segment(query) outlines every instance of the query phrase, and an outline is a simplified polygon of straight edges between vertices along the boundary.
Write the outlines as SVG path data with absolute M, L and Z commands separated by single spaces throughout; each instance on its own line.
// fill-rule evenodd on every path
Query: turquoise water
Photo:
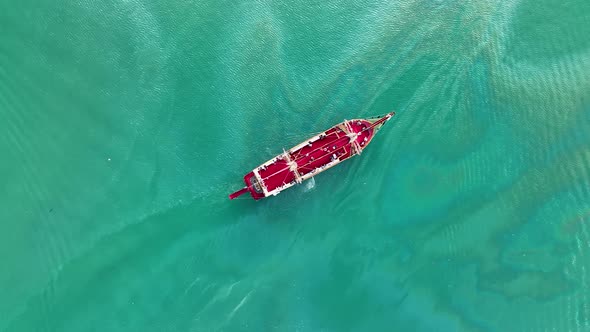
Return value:
M 590 2 L 585 0 L 559 1 L 298 1 L 122 1 L 4 0 L 0 2 L 0 222 L 0 331 L 590 331 Z M 227 195 L 243 185 L 241 177 L 258 164 L 307 137 L 345 119 L 397 112 L 362 155 L 266 201 L 228 200 Z

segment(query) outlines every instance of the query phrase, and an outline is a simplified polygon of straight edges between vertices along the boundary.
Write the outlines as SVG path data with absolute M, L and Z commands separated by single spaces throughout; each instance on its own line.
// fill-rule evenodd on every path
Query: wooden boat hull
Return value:
M 278 155 L 255 168 L 244 176 L 245 187 L 229 195 L 231 200 L 247 192 L 256 200 L 266 197 L 275 196 L 284 190 L 302 182 L 362 152 L 372 140 L 375 134 L 381 127 L 385 123 L 396 114 L 392 112 L 384 116 L 375 118 L 346 120 L 317 135 L 313 136 L 288 150 Z

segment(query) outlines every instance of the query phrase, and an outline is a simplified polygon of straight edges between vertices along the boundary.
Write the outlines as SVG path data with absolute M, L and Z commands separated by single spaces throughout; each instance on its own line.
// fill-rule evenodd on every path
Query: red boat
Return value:
M 391 112 L 383 116 L 361 119 L 346 120 L 317 135 L 310 138 L 260 165 L 244 176 L 245 187 L 229 195 L 231 200 L 247 192 L 256 200 L 270 196 L 275 196 L 284 190 L 302 182 L 356 155 L 360 155 L 370 142 L 377 131 L 390 119 L 394 116 L 396 112 Z

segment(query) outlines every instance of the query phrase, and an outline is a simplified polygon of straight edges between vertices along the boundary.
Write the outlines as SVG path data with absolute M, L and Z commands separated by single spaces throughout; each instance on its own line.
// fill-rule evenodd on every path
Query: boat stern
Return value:
M 252 197 L 256 200 L 266 197 L 265 192 L 260 181 L 258 177 L 253 170 L 251 172 L 245 175 L 244 178 L 244 182 L 246 183 L 246 187 L 250 193 Z

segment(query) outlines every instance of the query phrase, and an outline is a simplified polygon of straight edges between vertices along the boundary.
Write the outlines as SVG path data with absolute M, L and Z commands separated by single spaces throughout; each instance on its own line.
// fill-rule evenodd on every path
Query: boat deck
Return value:
M 347 122 L 346 126 L 342 123 L 313 138 L 306 143 L 278 156 L 257 168 L 259 174 L 268 192 L 274 192 L 296 184 L 299 179 L 304 179 L 313 175 L 358 153 L 368 144 L 373 134 L 373 129 L 365 130 L 372 124 L 365 120 L 355 120 Z M 346 132 L 351 132 L 357 134 L 356 140 L 352 143 Z

